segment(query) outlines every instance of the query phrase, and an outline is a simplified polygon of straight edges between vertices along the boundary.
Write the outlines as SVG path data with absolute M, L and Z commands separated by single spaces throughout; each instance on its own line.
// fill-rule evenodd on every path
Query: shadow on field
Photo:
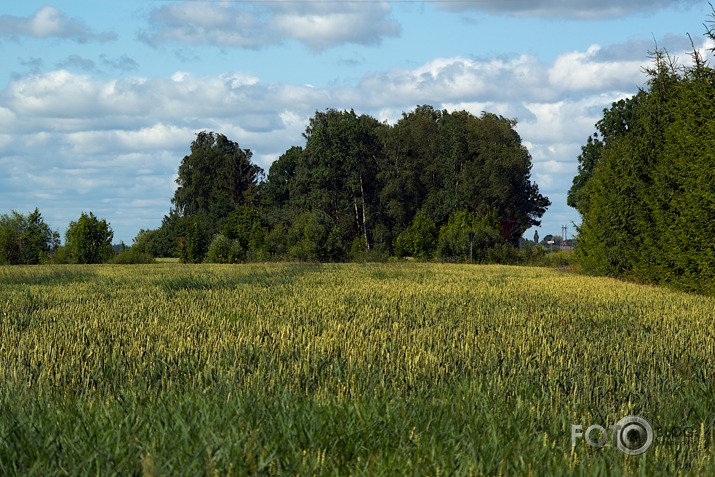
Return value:
M 247 268 L 239 268 L 234 265 L 222 266 L 221 271 L 215 269 L 202 271 L 158 280 L 154 283 L 170 295 L 183 290 L 219 290 L 230 289 L 244 285 L 251 285 L 266 288 L 291 285 L 309 273 L 319 272 L 324 267 L 319 263 L 296 263 L 294 264 L 284 264 L 278 268 L 274 263 L 269 266 L 251 266 Z M 238 272 L 236 273 L 224 273 L 225 269 Z
M 59 267 L 31 266 L 23 269 L 14 268 L 0 268 L 0 281 L 5 285 L 57 285 L 86 282 L 91 281 L 96 279 L 96 274 L 84 268 L 78 270 L 77 266 L 65 267 Z

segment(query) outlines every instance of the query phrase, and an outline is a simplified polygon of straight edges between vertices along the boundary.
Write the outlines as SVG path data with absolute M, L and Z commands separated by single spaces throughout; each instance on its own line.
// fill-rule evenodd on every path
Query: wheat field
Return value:
M 542 268 L 404 263 L 372 264 L 256 264 L 232 266 L 163 263 L 150 265 L 0 267 L 0 475 L 160 475 L 715 475 L 715 299 Z M 572 424 L 611 426 L 627 415 L 643 416 L 653 426 L 654 442 L 642 456 L 626 455 L 610 442 L 597 448 L 582 439 L 572 442 Z

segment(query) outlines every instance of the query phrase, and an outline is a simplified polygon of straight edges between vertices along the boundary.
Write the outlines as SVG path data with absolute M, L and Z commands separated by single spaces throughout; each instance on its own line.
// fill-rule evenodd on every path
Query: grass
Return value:
M 713 421 L 715 414 L 715 299 L 599 278 L 586 277 L 544 268 L 397 263 L 385 264 L 257 264 L 234 266 L 161 263 L 152 265 L 0 267 L 0 475 L 452 475 L 701 475 L 715 472 Z M 631 413 L 648 418 L 655 430 L 655 443 L 643 456 L 626 456 L 611 445 L 598 449 L 571 440 L 571 424 L 609 426 Z

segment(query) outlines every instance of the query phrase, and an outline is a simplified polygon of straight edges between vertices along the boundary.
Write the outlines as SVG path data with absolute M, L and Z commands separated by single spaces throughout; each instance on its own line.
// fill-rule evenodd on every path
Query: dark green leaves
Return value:
M 66 235 L 66 247 L 69 253 L 70 259 L 73 263 L 91 264 L 98 263 L 102 263 L 108 261 L 114 254 L 112 246 L 113 233 L 109 225 L 104 219 L 100 220 L 91 212 L 88 214 L 82 213 L 80 218 L 75 222 L 70 223 Z
M 578 174 L 569 193 L 569 204 L 579 210 L 583 218 L 579 236 L 579 256 L 583 268 L 592 273 L 630 278 L 651 283 L 666 284 L 690 291 L 715 293 L 715 128 L 712 118 L 715 113 L 715 72 L 701 61 L 691 67 L 678 67 L 662 50 L 653 53 L 654 67 L 647 69 L 651 77 L 646 90 L 629 99 L 614 104 L 597 126 L 603 137 L 589 140 L 582 149 Z

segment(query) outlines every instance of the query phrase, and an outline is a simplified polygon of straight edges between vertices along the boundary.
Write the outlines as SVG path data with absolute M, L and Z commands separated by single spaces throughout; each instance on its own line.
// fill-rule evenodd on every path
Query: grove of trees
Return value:
M 487 112 L 478 117 L 464 111 L 451 113 L 420 105 L 392 126 L 352 111 L 329 110 L 315 113 L 304 132 L 305 145 L 292 147 L 271 165 L 267 175 L 251 161 L 252 153 L 220 133 L 200 132 L 181 163 L 171 210 L 158 229 L 140 231 L 133 247 L 156 256 L 179 256 L 184 262 L 264 260 L 275 259 L 329 261 L 373 259 L 407 255 L 424 259 L 467 260 L 469 251 L 468 235 L 472 231 L 478 260 L 508 260 L 525 230 L 538 223 L 550 203 L 530 178 L 532 159 L 514 128 L 516 122 Z
M 57 250 L 60 244 L 60 234 L 51 230 L 42 217 L 40 212 L 37 208 L 25 216 L 16 211 L 0 216 L 0 264 L 25 264 L 29 265 L 38 264 L 46 260 L 49 255 Z
M 653 55 L 653 65 L 648 71 L 650 77 L 647 87 L 632 97 L 613 104 L 597 125 L 598 132 L 589 138 L 579 158 L 579 169 L 568 195 L 568 203 L 579 211 L 582 217 L 577 250 L 579 261 L 586 272 L 666 285 L 692 291 L 715 293 L 715 119 L 715 72 L 694 48 L 691 67 L 679 65 L 665 51 L 656 50 Z M 715 39 L 711 29 L 708 37 Z
M 0 265 L 33 265 L 43 263 L 80 263 L 84 264 L 103 263 L 117 258 L 112 247 L 113 233 L 108 223 L 95 217 L 93 213 L 82 213 L 79 219 L 70 223 L 65 236 L 65 246 L 60 246 L 60 233 L 51 230 L 42 217 L 38 208 L 26 215 L 13 211 L 0 217 Z M 146 261 L 146 257 L 133 256 L 131 261 L 136 263 L 140 257 Z

